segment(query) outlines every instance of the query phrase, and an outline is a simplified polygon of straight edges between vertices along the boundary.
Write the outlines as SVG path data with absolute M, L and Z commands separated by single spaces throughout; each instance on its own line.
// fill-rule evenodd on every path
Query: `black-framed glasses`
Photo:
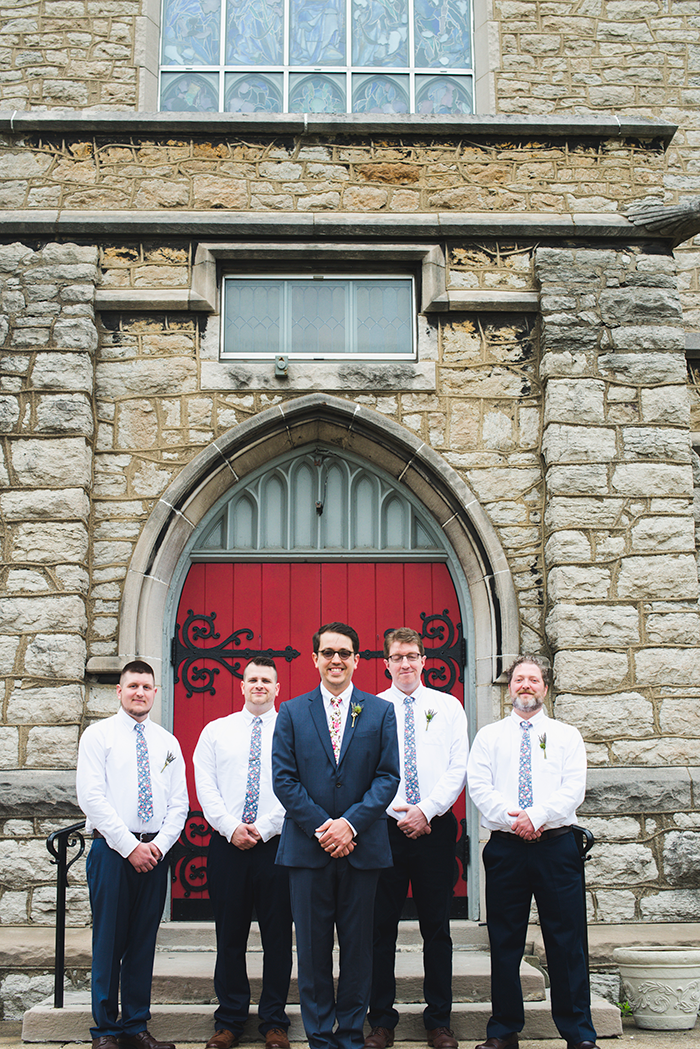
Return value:
M 409 654 L 401 655 L 395 654 L 389 656 L 387 661 L 395 665 L 401 664 L 404 660 L 408 660 L 411 664 L 418 663 L 423 658 L 420 653 L 407 653 Z
M 342 649 L 325 648 L 318 653 L 327 660 L 331 660 L 336 654 L 345 662 L 354 656 L 354 652 L 344 648 Z

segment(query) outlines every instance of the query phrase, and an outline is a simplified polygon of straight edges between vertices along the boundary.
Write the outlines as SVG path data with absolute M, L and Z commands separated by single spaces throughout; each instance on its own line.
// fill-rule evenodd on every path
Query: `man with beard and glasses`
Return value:
M 586 755 L 582 737 L 576 728 L 548 717 L 542 709 L 551 679 L 550 668 L 540 656 L 520 655 L 507 672 L 508 694 L 514 708 L 507 718 L 480 729 L 473 743 L 468 763 L 467 775 L 469 794 L 481 814 L 481 824 L 491 832 L 483 853 L 486 876 L 487 923 L 490 943 L 492 1015 L 487 1026 L 487 1040 L 476 1049 L 509 1049 L 518 1045 L 518 1034 L 524 1026 L 524 1007 L 519 975 L 533 894 L 537 904 L 547 958 L 553 1019 L 568 1049 L 595 1049 L 596 1033 L 592 1023 L 585 943 L 586 920 L 582 864 L 572 829 L 578 805 L 584 800 L 586 781 Z

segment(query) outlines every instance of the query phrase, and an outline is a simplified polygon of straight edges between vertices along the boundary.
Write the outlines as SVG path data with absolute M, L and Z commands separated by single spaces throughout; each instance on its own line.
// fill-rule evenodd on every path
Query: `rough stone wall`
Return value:
M 557 673 L 555 715 L 579 727 L 587 742 L 590 767 L 620 768 L 619 790 L 590 791 L 585 805 L 603 842 L 593 851 L 587 879 L 596 920 L 696 920 L 700 898 L 695 861 L 700 843 L 700 819 L 693 800 L 692 767 L 700 764 L 700 722 L 697 716 L 698 632 L 700 625 L 683 329 L 672 258 L 641 251 L 541 249 L 536 252 L 543 322 L 541 373 L 545 383 L 543 450 L 546 488 L 545 539 L 547 635 Z M 689 766 L 688 781 L 666 779 L 668 766 Z

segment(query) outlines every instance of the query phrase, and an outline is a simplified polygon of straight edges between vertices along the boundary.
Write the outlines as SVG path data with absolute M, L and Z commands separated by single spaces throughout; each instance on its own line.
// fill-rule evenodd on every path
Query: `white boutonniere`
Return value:
M 539 736 L 539 745 L 543 752 L 545 761 L 547 758 L 546 749 L 547 739 L 546 732 Z
M 166 767 L 172 762 L 174 761 L 176 757 L 174 753 L 168 751 L 165 762 L 161 770 L 161 773 L 165 771 Z
M 437 711 L 433 709 L 429 709 L 425 712 L 426 724 L 426 731 L 428 731 L 430 724 L 436 715 Z
M 353 704 L 351 707 L 351 729 L 353 729 L 355 724 L 355 720 L 361 715 L 363 708 L 362 704 Z

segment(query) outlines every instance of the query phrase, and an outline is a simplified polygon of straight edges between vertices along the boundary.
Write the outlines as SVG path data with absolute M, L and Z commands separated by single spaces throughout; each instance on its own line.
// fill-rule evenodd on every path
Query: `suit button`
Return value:
M 342 782 L 341 781 L 337 781 L 336 784 L 336 788 L 340 788 L 342 786 Z

